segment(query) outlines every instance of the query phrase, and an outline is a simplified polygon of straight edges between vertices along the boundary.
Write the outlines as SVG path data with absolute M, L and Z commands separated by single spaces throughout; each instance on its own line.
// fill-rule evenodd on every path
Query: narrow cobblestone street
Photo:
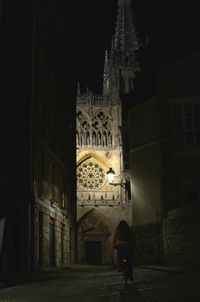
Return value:
M 199 283 L 199 275 L 195 274 L 185 274 L 142 268 L 135 268 L 135 281 L 125 290 L 122 277 L 116 270 L 104 267 L 75 266 L 66 270 L 44 272 L 40 274 L 34 274 L 25 280 L 9 284 L 4 288 L 0 288 L 0 302 L 59 302 L 89 302 L 93 301 L 116 302 L 130 301 L 141 302 L 194 302 L 199 301 L 200 292 Z

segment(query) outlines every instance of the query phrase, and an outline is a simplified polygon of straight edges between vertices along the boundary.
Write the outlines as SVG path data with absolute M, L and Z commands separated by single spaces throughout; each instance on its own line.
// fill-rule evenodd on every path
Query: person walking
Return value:
M 135 237 L 133 232 L 126 221 L 125 220 L 121 220 L 118 225 L 114 233 L 112 243 L 112 248 L 117 250 L 117 259 L 119 270 L 120 272 L 121 270 L 121 259 L 124 257 L 128 259 L 129 267 L 129 280 L 132 281 L 133 279 L 133 248 L 135 245 Z

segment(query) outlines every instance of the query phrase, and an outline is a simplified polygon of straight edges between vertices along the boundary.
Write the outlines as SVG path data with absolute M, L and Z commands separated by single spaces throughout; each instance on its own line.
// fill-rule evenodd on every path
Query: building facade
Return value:
M 66 67 L 61 48 L 62 34 L 61 28 L 59 28 L 58 16 L 55 2 L 38 2 L 35 7 L 36 14 L 35 23 L 35 35 L 34 74 L 33 83 L 34 87 L 33 106 L 33 152 L 34 194 L 33 217 L 34 255 L 34 267 L 39 268 L 49 266 L 59 266 L 75 263 L 76 253 L 76 189 L 75 138 L 75 114 L 71 114 L 75 109 L 75 102 L 66 103 L 66 87 L 62 87 L 63 79 L 62 66 Z
M 55 1 L 28 1 L 21 0 L 16 3 L 10 0 L 0 2 L 1 60 L 1 69 L 0 74 L 3 85 L 1 91 L 2 108 L 1 113 L 1 125 L 3 130 L 2 141 L 1 172 L 2 186 L 0 206 L 0 274 L 10 276 L 17 273 L 21 273 L 48 266 L 61 266 L 75 262 L 76 252 L 76 171 L 75 122 L 75 103 L 66 104 L 67 89 L 63 79 L 62 70 L 67 68 L 66 53 L 62 54 L 63 32 L 64 28 L 58 24 L 60 16 Z
M 130 1 L 126 0 L 118 2 L 117 26 L 112 41 L 112 46 L 109 54 L 106 50 L 103 80 L 103 91 L 102 95 L 96 95 L 87 90 L 85 94 L 81 92 L 78 86 L 77 95 L 76 137 L 77 153 L 77 211 L 78 253 L 78 261 L 94 264 L 109 264 L 113 263 L 113 254 L 111 246 L 111 241 L 113 232 L 120 220 L 125 219 L 131 226 L 132 222 L 132 217 L 131 212 L 132 206 L 130 198 L 129 175 L 124 163 L 125 154 L 123 146 L 124 133 L 123 132 L 123 120 L 121 96 L 125 93 L 132 90 L 135 74 L 138 69 L 135 56 L 135 51 L 138 47 L 137 39 L 131 13 Z M 107 179 L 107 172 L 110 168 L 114 169 L 115 173 L 114 183 L 122 183 L 126 182 L 126 190 L 120 185 L 115 186 L 110 184 Z
M 1 189 L 0 212 L 0 274 L 10 275 L 31 270 L 31 233 L 32 229 L 30 217 L 32 202 L 33 198 L 31 168 L 30 164 L 31 160 L 31 146 L 30 142 L 31 132 L 31 113 L 30 106 L 31 102 L 32 66 L 31 54 L 32 52 L 32 20 L 33 16 L 31 0 L 28 6 L 25 1 L 19 1 L 17 4 L 12 1 L 0 1 L 0 20 L 1 44 L 0 75 L 1 87 L 0 96 L 2 104 L 1 113 L 1 131 L 2 137 L 1 160 Z
M 75 190 L 75 169 L 69 160 L 73 161 L 67 149 L 68 139 L 72 142 L 72 138 L 69 139 L 70 130 L 66 123 L 66 116 L 56 111 L 55 106 L 51 107 L 49 98 L 48 103 L 43 103 L 44 109 L 47 115 L 47 119 L 41 118 L 36 131 L 34 143 L 34 204 L 34 267 L 37 268 L 49 266 L 63 266 L 68 264 L 75 263 L 76 253 L 76 213 Z M 41 112 L 37 111 L 37 116 L 41 117 Z M 43 135 L 40 129 L 44 129 Z M 65 156 L 68 155 L 68 160 Z
M 199 207 L 200 195 L 200 164 L 200 108 L 199 87 L 197 83 L 199 73 L 200 55 L 196 54 L 185 58 L 165 67 L 158 75 L 157 97 L 147 99 L 135 104 L 130 111 L 129 119 L 130 143 L 130 158 L 133 205 L 133 223 L 138 236 L 136 249 L 138 262 L 152 264 L 165 263 L 178 266 L 199 267 L 200 260 L 199 253 L 199 230 L 198 225 L 200 217 Z

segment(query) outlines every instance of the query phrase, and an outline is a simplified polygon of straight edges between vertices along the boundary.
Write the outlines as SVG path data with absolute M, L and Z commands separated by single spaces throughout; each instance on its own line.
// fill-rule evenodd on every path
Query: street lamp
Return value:
M 111 184 L 109 185 L 120 186 L 126 190 L 127 190 L 127 185 L 126 180 L 124 183 L 122 179 L 121 178 L 121 182 L 117 183 L 115 183 L 113 182 L 115 174 L 115 171 L 110 167 L 108 171 L 107 170 L 106 174 L 107 172 L 108 182 Z
M 105 173 L 107 173 L 108 181 L 111 185 L 114 179 L 115 173 L 115 172 L 111 167 L 110 167 L 108 171 Z

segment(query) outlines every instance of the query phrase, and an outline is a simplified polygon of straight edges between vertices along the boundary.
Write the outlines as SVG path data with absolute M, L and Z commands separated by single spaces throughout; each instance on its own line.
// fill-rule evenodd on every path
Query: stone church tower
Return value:
M 138 47 L 138 43 L 131 12 L 130 0 L 118 0 L 118 12 L 115 32 L 112 39 L 110 54 L 106 50 L 103 80 L 103 91 L 102 95 L 96 95 L 89 91 L 82 94 L 79 87 L 77 91 L 77 124 L 76 128 L 77 150 L 77 214 L 78 224 L 77 228 L 78 238 L 78 261 L 93 264 L 111 264 L 113 261 L 113 252 L 111 246 L 112 234 L 119 221 L 123 219 L 132 225 L 132 215 L 128 176 L 124 174 L 123 137 L 121 132 L 123 127 L 122 116 L 122 109 L 121 96 L 133 89 L 133 83 L 137 69 L 138 69 L 135 57 L 135 51 Z M 119 185 L 110 185 L 107 179 L 107 172 L 110 167 L 115 171 L 115 177 L 114 182 Z M 125 183 L 127 189 L 120 185 L 119 183 Z

